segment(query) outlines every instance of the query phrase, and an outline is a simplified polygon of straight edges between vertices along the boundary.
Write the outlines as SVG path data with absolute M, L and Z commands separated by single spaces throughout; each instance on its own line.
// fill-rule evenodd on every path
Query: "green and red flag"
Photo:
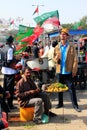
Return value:
M 14 55 L 17 55 L 21 53 L 25 50 L 26 50 L 27 46 L 25 46 L 19 49 L 14 52 Z
M 49 18 L 42 24 L 43 28 L 46 24 L 51 24 L 57 27 L 60 25 L 60 22 L 58 18 L 56 17 L 51 17 L 53 18 Z
M 32 27 L 28 27 L 23 25 L 19 25 L 19 30 L 17 35 L 15 39 L 20 43 L 16 46 L 16 50 L 14 54 L 15 54 L 15 55 L 20 53 L 26 49 L 27 45 L 27 43 L 25 42 L 21 42 L 21 40 L 27 37 L 32 35 L 33 33 L 34 28 Z M 29 43 L 28 42 L 28 44 L 29 44 Z
M 14 19 L 10 21 L 10 25 L 14 24 Z
M 34 14 L 39 12 L 39 10 L 38 5 L 33 14 L 34 16 Z
M 33 42 L 43 33 L 44 30 L 45 29 L 39 26 L 35 27 L 35 28 L 32 35 L 25 38 L 20 41 L 22 42 L 26 42 L 31 44 L 31 46 Z
M 35 27 L 36 28 L 31 27 L 27 27 L 22 25 L 20 26 L 19 27 L 19 31 L 16 37 L 16 40 L 20 43 L 16 46 L 16 50 L 14 54 L 15 54 L 15 55 L 20 53 L 20 52 L 24 51 L 24 48 L 25 50 L 28 45 L 32 45 L 32 44 L 43 32 L 44 30 L 45 29 L 39 26 Z
M 12 18 L 9 18 L 9 22 L 8 20 L 9 24 L 9 25 L 13 25 L 15 22 L 16 21 Z
M 59 15 L 58 10 L 54 10 L 56 11 L 47 12 L 39 16 L 34 18 L 35 22 L 39 25 L 42 25 L 46 20 L 50 18 L 55 17 L 59 18 Z
M 25 32 L 30 28 L 27 26 L 23 25 L 19 25 L 19 29 L 18 33 L 25 34 L 23 33 L 27 33 Z
M 16 36 L 16 40 L 19 42 L 24 38 L 33 34 L 33 30 L 34 28 L 33 27 L 29 27 L 21 25 L 19 27 L 19 31 L 17 35 Z

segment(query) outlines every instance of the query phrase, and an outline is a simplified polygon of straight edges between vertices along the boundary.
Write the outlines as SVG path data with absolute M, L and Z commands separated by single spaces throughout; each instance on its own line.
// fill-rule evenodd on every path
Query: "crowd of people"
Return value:
M 51 42 L 50 44 L 46 43 L 45 45 L 40 41 L 39 43 L 35 42 L 31 51 L 31 48 L 27 49 L 26 51 L 28 54 L 28 51 L 33 54 L 33 58 L 35 59 L 36 58 L 42 59 L 45 57 L 49 58 L 48 59 L 48 63 L 49 71 L 48 75 L 50 76 L 51 74 L 51 78 L 57 76 L 57 82 L 59 82 L 68 86 L 73 108 L 78 112 L 81 112 L 81 110 L 78 105 L 77 100 L 75 86 L 73 83 L 73 79 L 75 75 L 76 76 L 78 68 L 78 59 L 75 47 L 73 44 L 69 43 L 68 38 L 69 40 L 69 34 L 68 29 L 65 28 L 60 31 L 60 42 L 56 41 L 56 40 Z M 50 111 L 51 107 L 52 107 L 50 99 L 47 92 L 42 91 L 42 89 L 37 86 L 32 78 L 32 70 L 28 65 L 27 67 L 26 60 L 22 70 L 23 71 L 23 75 L 16 85 L 16 94 L 18 102 L 21 108 L 22 107 L 27 107 L 34 106 L 34 108 L 35 108 L 33 121 L 38 124 L 43 122 L 42 121 L 41 119 L 43 113 L 49 116 L 49 115 L 53 114 Z M 4 76 L 3 84 L 3 88 L 6 95 L 8 92 L 8 96 L 6 97 L 4 97 L 4 103 L 6 99 L 7 101 L 8 110 L 5 110 L 3 106 L 3 108 L 6 112 L 10 112 L 12 108 L 13 109 L 16 109 L 16 105 L 15 107 L 13 103 L 14 97 L 14 92 L 15 80 L 15 76 L 18 72 L 15 67 L 15 66 L 18 62 L 19 61 L 15 58 L 14 53 L 15 49 L 13 47 L 14 38 L 11 36 L 9 36 L 6 41 L 6 45 L 3 47 L 2 51 L 5 59 L 2 65 L 2 67 L 1 71 Z M 59 92 L 61 93 L 58 93 L 58 104 L 54 107 L 57 109 L 63 107 L 64 107 L 63 100 L 63 92 Z M 23 61 L 23 56 L 21 60 Z M 20 62 L 21 64 L 23 63 L 21 62 Z

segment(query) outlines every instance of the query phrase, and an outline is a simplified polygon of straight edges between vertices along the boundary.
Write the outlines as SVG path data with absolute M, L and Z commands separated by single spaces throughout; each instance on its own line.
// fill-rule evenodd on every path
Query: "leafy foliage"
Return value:
M 76 25 L 80 25 L 76 28 L 78 29 L 87 29 L 87 16 L 82 17 L 78 22 L 71 23 L 63 24 L 62 23 L 62 27 L 70 29 L 74 29 L 72 28 L 76 26 Z M 79 27 L 80 28 L 78 28 L 78 27 Z

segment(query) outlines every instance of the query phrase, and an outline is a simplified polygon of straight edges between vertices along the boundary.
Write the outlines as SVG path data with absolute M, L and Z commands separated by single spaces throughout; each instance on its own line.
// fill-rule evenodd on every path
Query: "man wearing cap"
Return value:
M 77 100 L 75 87 L 73 83 L 73 77 L 76 76 L 78 65 L 78 59 L 77 54 L 75 48 L 73 44 L 69 43 L 69 34 L 68 29 L 64 28 L 60 31 L 60 41 L 56 47 L 55 46 L 54 53 L 54 60 L 56 63 L 56 71 L 58 79 L 58 83 L 59 82 L 63 84 L 66 84 L 68 86 L 70 95 L 71 97 L 72 104 L 74 109 L 78 112 L 81 112 L 80 108 L 78 106 Z M 63 107 L 63 92 L 59 92 L 61 93 L 58 93 L 59 102 L 57 106 L 56 107 L 56 108 L 60 108 Z
M 14 50 L 12 47 L 12 46 L 14 39 L 12 36 L 9 36 L 6 40 L 6 44 L 3 48 L 2 52 L 3 52 L 4 61 L 2 66 L 2 70 L 1 71 L 3 75 L 4 73 L 4 81 L 3 86 L 5 90 L 5 92 L 9 92 L 10 96 L 7 100 L 8 101 L 8 105 L 10 109 L 14 109 L 17 107 L 13 106 L 13 102 L 14 88 L 14 82 L 16 70 L 14 69 L 13 68 L 13 64 L 15 60 L 14 59 L 14 54 L 13 56 Z

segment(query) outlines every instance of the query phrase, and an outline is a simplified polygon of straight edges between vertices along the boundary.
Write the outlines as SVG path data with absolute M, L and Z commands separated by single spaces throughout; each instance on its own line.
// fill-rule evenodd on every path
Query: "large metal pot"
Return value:
M 27 65 L 32 69 L 37 68 L 44 69 L 42 70 L 48 69 L 48 58 L 45 58 L 41 59 L 38 58 L 34 59 L 27 61 Z

